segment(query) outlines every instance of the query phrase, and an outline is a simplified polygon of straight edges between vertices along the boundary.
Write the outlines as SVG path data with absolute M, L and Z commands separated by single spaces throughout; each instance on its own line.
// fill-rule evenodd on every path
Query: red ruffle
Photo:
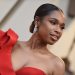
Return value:
M 11 51 L 16 42 L 17 42 L 18 36 L 12 29 L 10 29 L 6 32 L 4 32 L 0 30 L 0 75 L 16 75 L 12 67 L 11 60 Z

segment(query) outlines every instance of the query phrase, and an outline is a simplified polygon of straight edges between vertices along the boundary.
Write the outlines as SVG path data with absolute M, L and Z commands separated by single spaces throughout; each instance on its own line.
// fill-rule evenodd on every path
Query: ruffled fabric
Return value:
M 2 32 L 4 31 L 0 30 L 0 75 L 16 75 L 12 67 L 11 60 L 11 52 L 13 47 L 17 41 L 18 37 L 18 35 L 11 29 L 10 29 L 6 32 Z

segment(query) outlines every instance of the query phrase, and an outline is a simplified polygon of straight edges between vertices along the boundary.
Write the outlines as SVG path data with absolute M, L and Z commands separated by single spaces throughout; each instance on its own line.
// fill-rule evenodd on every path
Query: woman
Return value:
M 53 54 L 48 50 L 47 45 L 48 44 L 52 45 L 58 41 L 61 36 L 65 25 L 64 26 L 64 22 L 65 18 L 63 13 L 61 9 L 60 9 L 54 5 L 46 3 L 46 4 L 41 5 L 36 11 L 34 16 L 34 20 L 31 25 L 30 28 L 30 32 L 33 33 L 33 34 L 29 40 L 24 42 L 25 41 L 19 41 L 17 40 L 18 36 L 14 31 L 10 29 L 6 32 L 0 31 L 0 71 L 1 75 L 64 75 L 64 64 L 62 60 Z

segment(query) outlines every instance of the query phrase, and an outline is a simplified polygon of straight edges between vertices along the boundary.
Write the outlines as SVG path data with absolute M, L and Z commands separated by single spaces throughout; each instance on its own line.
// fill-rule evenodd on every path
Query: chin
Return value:
M 57 41 L 48 41 L 49 46 L 50 45 L 54 45 Z

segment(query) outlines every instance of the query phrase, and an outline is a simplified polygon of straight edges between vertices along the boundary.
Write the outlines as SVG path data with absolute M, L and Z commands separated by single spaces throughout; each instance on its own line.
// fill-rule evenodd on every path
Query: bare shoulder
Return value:
M 56 56 L 55 57 L 53 61 L 54 61 L 54 75 L 64 75 L 65 70 L 65 66 L 64 61 L 60 58 Z
M 56 56 L 55 56 L 54 60 L 55 62 L 55 66 L 57 66 L 59 68 L 64 68 L 65 66 L 64 61 L 60 58 Z
M 22 48 L 22 45 L 21 41 L 17 41 L 15 45 L 13 46 L 12 51 L 13 52 L 18 50 L 22 50 L 23 46 Z
M 50 54 L 51 60 L 49 61 L 53 60 L 51 61 L 53 62 L 55 66 L 62 67 L 66 66 L 65 65 L 63 60 L 59 57 L 50 52 Z

